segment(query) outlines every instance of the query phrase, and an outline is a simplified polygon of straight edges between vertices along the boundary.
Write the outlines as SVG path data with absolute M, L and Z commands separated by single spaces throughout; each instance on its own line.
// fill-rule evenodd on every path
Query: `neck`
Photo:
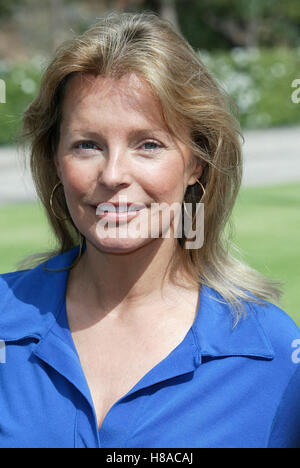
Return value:
M 126 254 L 113 254 L 100 251 L 87 241 L 86 249 L 79 264 L 70 272 L 68 294 L 78 302 L 78 298 L 84 298 L 88 310 L 98 311 L 103 316 L 110 312 L 118 316 L 130 313 L 132 309 L 144 308 L 147 304 L 152 305 L 166 298 L 174 302 L 174 290 L 176 286 L 170 282 L 168 269 L 176 245 L 173 238 L 158 238 L 134 252 Z

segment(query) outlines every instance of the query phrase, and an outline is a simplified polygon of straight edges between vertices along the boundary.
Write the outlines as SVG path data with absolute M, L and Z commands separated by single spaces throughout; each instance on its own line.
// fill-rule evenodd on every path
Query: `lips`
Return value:
M 130 222 L 133 218 L 137 217 L 142 210 L 147 206 L 139 203 L 119 202 L 111 203 L 113 202 L 102 202 L 96 206 L 96 214 L 100 219 L 104 219 L 108 222 L 116 223 L 117 227 L 121 222 L 121 224 Z

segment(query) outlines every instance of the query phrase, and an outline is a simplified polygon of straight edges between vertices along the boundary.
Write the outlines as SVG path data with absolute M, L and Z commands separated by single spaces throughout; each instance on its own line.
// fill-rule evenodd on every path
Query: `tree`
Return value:
M 13 15 L 16 9 L 20 6 L 21 2 L 21 0 L 9 0 L 11 1 L 4 0 L 0 0 L 0 21 L 3 20 L 4 20 Z
M 233 46 L 274 46 L 282 44 L 295 46 L 300 35 L 300 4 L 299 0 L 248 0 L 188 0 L 177 0 L 176 3 L 182 30 L 194 47 L 211 49 L 216 48 L 229 48 Z
M 115 0 L 115 2 L 109 2 L 110 6 L 114 9 L 118 11 L 144 11 L 142 10 L 152 11 L 158 14 L 163 18 L 169 21 L 179 30 L 179 24 L 178 17 L 177 13 L 176 0 Z

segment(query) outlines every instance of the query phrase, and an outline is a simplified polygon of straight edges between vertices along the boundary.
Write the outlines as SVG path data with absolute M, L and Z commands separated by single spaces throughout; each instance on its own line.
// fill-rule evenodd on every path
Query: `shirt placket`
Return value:
M 77 413 L 74 431 L 74 446 L 89 448 L 98 448 L 100 445 L 95 412 L 89 388 L 81 367 L 80 361 L 77 355 L 68 344 L 50 330 L 34 349 L 33 354 L 48 365 L 52 367 L 61 377 L 67 379 L 78 391 L 79 398 L 74 403 Z

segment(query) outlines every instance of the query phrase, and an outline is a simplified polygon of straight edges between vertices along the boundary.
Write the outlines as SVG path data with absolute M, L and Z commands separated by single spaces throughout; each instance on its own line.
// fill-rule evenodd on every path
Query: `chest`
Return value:
M 191 324 L 187 323 L 180 326 L 171 323 L 167 325 L 163 323 L 149 330 L 124 328 L 106 324 L 90 329 L 71 332 L 90 391 L 97 419 L 98 429 L 102 426 L 103 420 L 110 409 L 117 401 L 128 393 L 147 373 L 167 356 L 184 338 Z
M 122 446 L 129 448 L 148 447 L 265 447 L 269 433 L 285 384 L 278 382 L 278 372 L 268 370 L 269 362 L 234 356 L 223 359 L 204 361 L 194 373 L 176 376 L 171 380 L 162 382 L 158 390 L 149 393 L 147 398 L 137 396 L 116 407 L 110 414 L 106 421 L 106 432 L 100 438 L 103 447 L 108 448 Z M 58 352 L 56 363 L 53 359 L 53 352 L 56 348 L 51 347 L 52 364 L 48 358 L 45 362 L 33 354 L 30 360 L 25 352 L 27 346 L 8 346 L 8 365 L 0 366 L 0 447 L 99 447 L 92 428 L 90 415 L 91 408 L 66 377 L 57 371 L 61 356 Z M 99 423 L 103 405 L 96 411 Z M 246 375 L 251 377 L 247 384 L 244 378 Z M 70 360 L 70 354 L 66 354 L 65 358 Z M 77 409 L 74 414 L 74 400 Z M 67 368 L 73 364 L 69 360 Z

